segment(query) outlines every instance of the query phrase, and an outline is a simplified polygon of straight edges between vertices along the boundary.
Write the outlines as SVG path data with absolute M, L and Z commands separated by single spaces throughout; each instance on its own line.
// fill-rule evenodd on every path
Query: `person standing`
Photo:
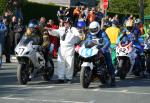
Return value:
M 67 81 L 67 83 L 72 83 L 73 72 L 74 66 L 74 56 L 75 50 L 74 45 L 75 45 L 78 40 L 79 42 L 80 37 L 80 33 L 78 31 L 75 27 L 72 27 L 72 23 L 70 18 L 66 17 L 64 20 L 64 27 L 60 27 L 58 30 L 54 30 L 50 29 L 48 31 L 50 35 L 56 36 L 60 37 L 60 46 L 58 52 L 58 59 L 57 57 L 58 64 L 57 69 L 58 79 L 56 83 L 64 83 L 65 77 Z
M 58 38 L 55 36 L 50 35 L 49 38 L 50 36 L 50 42 L 54 45 L 54 49 L 52 53 L 54 58 L 57 58 L 57 54 L 59 43 L 58 42 Z M 59 26 L 55 25 L 53 20 L 49 20 L 46 27 L 53 29 L 58 29 L 58 27 Z
M 5 33 L 7 29 L 5 25 L 2 21 L 2 17 L 0 17 L 0 67 L 1 69 L 2 61 L 2 54 L 4 47 L 5 37 Z
M 111 43 L 111 49 L 112 59 L 114 66 L 116 63 L 116 54 L 115 49 L 116 43 L 120 33 L 120 28 L 117 27 L 118 23 L 119 22 L 115 20 L 112 22 L 112 26 L 107 28 L 106 31 L 107 34 L 110 39 Z

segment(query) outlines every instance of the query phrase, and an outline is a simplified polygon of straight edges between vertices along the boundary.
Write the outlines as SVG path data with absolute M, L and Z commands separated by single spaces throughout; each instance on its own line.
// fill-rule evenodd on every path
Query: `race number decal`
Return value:
M 126 52 L 126 48 L 119 48 L 119 52 L 121 52 L 125 53 Z
M 19 48 L 19 54 L 22 54 L 23 53 L 25 49 L 23 48 Z
M 90 49 L 83 49 L 81 53 L 82 55 L 88 57 L 92 55 L 92 51 L 94 50 Z

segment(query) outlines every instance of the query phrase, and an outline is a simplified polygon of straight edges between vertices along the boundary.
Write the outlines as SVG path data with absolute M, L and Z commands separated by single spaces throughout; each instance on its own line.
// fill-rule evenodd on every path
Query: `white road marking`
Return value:
M 89 89 L 73 89 L 65 88 L 64 90 L 78 91 L 92 91 L 97 92 L 110 93 L 122 93 L 129 94 L 142 95 L 150 95 L 150 93 L 142 92 L 131 92 L 127 90 L 116 91 L 110 90 L 94 89 L 93 90 Z
M 54 87 L 56 86 L 43 86 L 39 87 L 29 86 L 24 87 L 27 89 L 49 89 Z
M 124 92 L 125 93 L 129 91 L 127 90 L 123 90 L 120 92 Z
M 20 87 L 26 89 L 47 89 L 55 87 L 56 86 L 43 86 L 45 85 L 41 86 L 37 86 L 23 85 L 0 85 L 0 87 L 4 88 L 7 87 L 12 87 L 16 88 L 14 87 L 19 88 Z
M 59 103 L 57 102 L 62 103 L 95 103 L 90 101 L 89 102 L 85 102 L 75 101 L 61 100 L 43 100 L 35 99 L 21 98 L 16 98 L 4 97 L 0 97 L 1 99 L 8 100 L 12 100 L 25 101 L 32 101 L 37 102 L 35 101 L 42 102 L 52 102 Z

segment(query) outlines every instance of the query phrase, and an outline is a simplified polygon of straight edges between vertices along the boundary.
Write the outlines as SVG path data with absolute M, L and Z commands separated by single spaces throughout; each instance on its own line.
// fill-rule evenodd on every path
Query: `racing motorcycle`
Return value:
M 145 61 L 146 66 L 146 70 L 150 75 L 150 36 L 145 42 L 144 47 Z
M 84 43 L 83 44 L 79 49 L 79 55 L 82 62 L 81 66 L 80 79 L 80 84 L 81 84 L 83 88 L 88 88 L 91 82 L 98 78 L 101 82 L 102 84 L 106 84 L 109 83 L 110 77 L 109 72 L 108 74 L 108 69 L 106 67 L 105 59 L 103 54 L 102 51 L 97 48 L 98 44 L 96 41 L 99 41 L 95 39 L 95 40 L 84 41 L 86 42 Z
M 27 82 L 31 80 L 31 79 L 40 75 L 42 75 L 42 76 L 45 81 L 49 81 L 52 77 L 54 72 L 54 68 L 51 63 L 50 63 L 48 59 L 46 63 L 46 60 L 44 59 L 44 55 L 41 48 L 41 51 L 39 48 L 41 47 L 38 45 L 34 45 L 33 39 L 32 38 L 28 38 L 24 36 L 16 47 L 15 49 L 15 53 L 19 64 L 17 70 L 17 77 L 19 84 L 23 85 L 26 84 L 27 84 Z
M 138 49 L 132 42 L 128 41 L 128 43 L 123 43 L 122 41 L 117 45 L 116 50 L 116 54 L 118 65 L 117 70 L 118 68 L 118 72 L 117 74 L 119 75 L 120 79 L 125 79 L 126 75 L 128 75 L 132 73 L 136 75 L 136 76 L 140 76 L 139 75 L 141 69 L 141 65 L 136 63 L 137 60 L 141 58 L 138 57 L 140 57 L 137 53 Z

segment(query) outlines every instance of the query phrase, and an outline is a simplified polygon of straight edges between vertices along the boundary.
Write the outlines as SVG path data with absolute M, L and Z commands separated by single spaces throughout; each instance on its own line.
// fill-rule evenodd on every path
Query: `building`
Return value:
M 74 6 L 78 4 L 82 4 L 80 3 L 85 4 L 88 6 L 95 6 L 96 3 L 94 2 L 97 0 L 27 0 L 30 1 L 40 3 L 48 4 L 49 3 L 53 3 L 57 5 L 70 6 Z

